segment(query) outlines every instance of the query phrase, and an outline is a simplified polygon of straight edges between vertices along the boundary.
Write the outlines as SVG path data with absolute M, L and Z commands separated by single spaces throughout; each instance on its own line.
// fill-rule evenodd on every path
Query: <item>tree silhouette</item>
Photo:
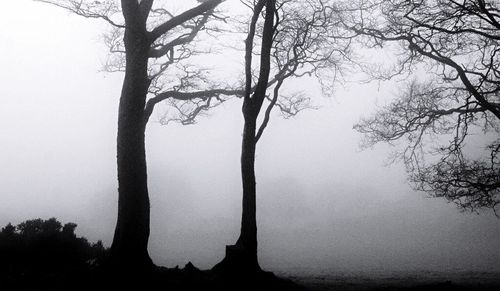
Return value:
M 119 194 L 118 205 L 118 216 L 110 256 L 111 263 L 118 269 L 123 270 L 147 272 L 153 265 L 147 250 L 150 222 L 150 212 L 145 151 L 145 133 L 146 125 L 156 105 L 163 101 L 170 101 L 181 116 L 177 121 L 190 124 L 196 115 L 214 105 L 213 98 L 221 103 L 223 94 L 232 95 L 240 91 L 231 90 L 208 84 L 198 69 L 182 64 L 182 61 L 202 52 L 195 48 L 189 46 L 199 33 L 212 29 L 207 24 L 210 19 L 222 19 L 214 16 L 214 9 L 223 0 L 212 0 L 202 1 L 195 7 L 175 16 L 163 6 L 164 2 L 151 0 L 133 1 L 122 0 L 120 6 L 114 1 L 39 0 L 68 10 L 83 17 L 103 19 L 113 27 L 104 39 L 111 53 L 106 65 L 107 71 L 121 71 L 125 73 L 120 100 L 118 119 L 117 156 Z
M 370 118 L 364 119 L 354 128 L 365 134 L 367 146 L 382 142 L 393 143 L 403 139 L 407 146 L 395 155 L 404 161 L 411 181 L 415 188 L 456 203 L 461 209 L 474 211 L 483 208 L 495 208 L 500 202 L 500 140 L 498 136 L 500 129 L 500 60 L 498 56 L 500 33 L 500 7 L 497 2 L 480 0 L 454 1 L 433 0 L 429 1 L 381 1 L 356 2 L 356 16 L 350 18 L 357 20 L 346 25 L 353 31 L 364 38 L 364 43 L 370 47 L 396 46 L 399 58 L 395 70 L 388 73 L 375 72 L 377 78 L 386 78 L 403 73 L 409 74 L 423 65 L 427 75 L 424 80 L 411 79 L 401 91 L 397 99 Z
M 277 107 L 285 117 L 291 117 L 303 110 L 311 107 L 310 98 L 300 92 L 289 95 L 283 94 L 283 86 L 286 80 L 308 76 L 314 76 L 319 79 L 326 74 L 331 80 L 322 83 L 324 90 L 328 91 L 342 69 L 343 62 L 348 60 L 350 40 L 341 33 L 337 11 L 330 6 L 328 1 L 312 0 L 298 2 L 290 1 L 259 0 L 261 1 L 243 1 L 253 12 L 250 22 L 245 43 L 245 90 L 242 109 L 244 124 L 241 151 L 241 170 L 243 191 L 241 229 L 240 235 L 235 245 L 226 246 L 226 257 L 213 269 L 232 272 L 253 273 L 260 271 L 257 255 L 256 190 L 255 165 L 256 146 L 269 122 L 272 109 Z M 255 75 L 252 63 L 255 47 L 260 47 L 258 71 Z M 264 116 L 259 123 L 258 118 L 264 107 Z

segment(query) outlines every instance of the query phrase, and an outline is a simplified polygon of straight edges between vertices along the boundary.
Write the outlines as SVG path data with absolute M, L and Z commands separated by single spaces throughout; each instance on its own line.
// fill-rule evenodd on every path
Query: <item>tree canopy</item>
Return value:
M 381 142 L 393 143 L 403 140 L 407 146 L 396 154 L 406 163 L 410 179 L 416 189 L 424 191 L 436 197 L 443 197 L 456 203 L 460 208 L 474 211 L 483 208 L 495 208 L 500 202 L 500 97 L 500 60 L 499 56 L 500 18 L 498 2 L 479 0 L 456 1 L 452 0 L 398 1 L 358 1 L 352 8 L 352 21 L 345 21 L 346 26 L 362 39 L 367 47 L 396 49 L 398 61 L 391 72 L 372 71 L 378 78 L 387 79 L 401 74 L 412 75 L 400 91 L 398 98 L 369 118 L 364 119 L 354 127 L 365 135 L 366 144 L 371 145 Z

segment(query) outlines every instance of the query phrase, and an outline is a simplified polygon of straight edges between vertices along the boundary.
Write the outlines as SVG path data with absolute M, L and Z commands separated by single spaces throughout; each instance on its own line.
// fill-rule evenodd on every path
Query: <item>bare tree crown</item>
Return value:
M 397 1 L 376 0 L 372 1 L 361 1 L 352 6 L 350 17 L 353 21 L 346 21 L 344 25 L 363 39 L 365 46 L 384 48 L 389 44 L 397 44 L 399 60 L 394 73 L 378 76 L 384 79 L 405 72 L 410 74 L 416 67 L 424 67 L 428 75 L 411 78 L 401 91 L 397 99 L 370 118 L 364 119 L 354 128 L 365 134 L 365 141 L 369 146 L 379 142 L 392 143 L 403 139 L 407 145 L 398 155 L 405 163 L 410 174 L 410 180 L 416 188 L 437 197 L 442 197 L 454 202 L 462 209 L 473 210 L 484 208 L 494 208 L 500 204 L 500 168 L 499 160 L 500 138 L 500 59 L 498 54 L 500 49 L 500 7 L 497 1 L 472 0 L 460 1 L 449 0 Z M 423 146 L 438 143 L 434 146 Z

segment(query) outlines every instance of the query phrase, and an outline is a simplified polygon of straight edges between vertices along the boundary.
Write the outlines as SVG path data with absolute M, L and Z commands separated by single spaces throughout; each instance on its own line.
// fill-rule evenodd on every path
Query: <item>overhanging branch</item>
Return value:
M 151 43 L 157 39 L 162 35 L 166 33 L 172 29 L 195 17 L 203 14 L 208 12 L 208 11 L 212 10 L 224 0 L 207 0 L 201 4 L 174 17 L 153 29 L 149 34 L 149 36 Z
M 154 109 L 155 105 L 169 98 L 180 100 L 205 99 L 207 99 L 211 97 L 215 97 L 221 95 L 231 96 L 232 95 L 243 96 L 244 90 L 218 89 L 210 89 L 212 90 L 207 90 L 191 92 L 167 91 L 158 94 L 154 97 L 148 100 L 145 107 L 144 112 L 144 122 L 147 123 Z

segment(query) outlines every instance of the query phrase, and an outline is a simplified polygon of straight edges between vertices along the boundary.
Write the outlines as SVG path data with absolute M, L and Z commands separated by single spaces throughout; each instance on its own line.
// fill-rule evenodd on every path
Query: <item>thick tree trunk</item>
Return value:
M 118 182 L 119 186 L 118 217 L 113 242 L 111 248 L 111 263 L 120 269 L 138 270 L 151 267 L 152 263 L 147 250 L 147 246 L 149 237 L 150 209 L 147 184 L 147 174 L 145 148 L 145 132 L 144 109 L 149 82 L 147 73 L 148 55 L 148 44 L 143 34 L 136 31 L 126 31 L 125 35 L 126 57 L 126 70 L 120 100 L 118 122 L 117 149 Z

